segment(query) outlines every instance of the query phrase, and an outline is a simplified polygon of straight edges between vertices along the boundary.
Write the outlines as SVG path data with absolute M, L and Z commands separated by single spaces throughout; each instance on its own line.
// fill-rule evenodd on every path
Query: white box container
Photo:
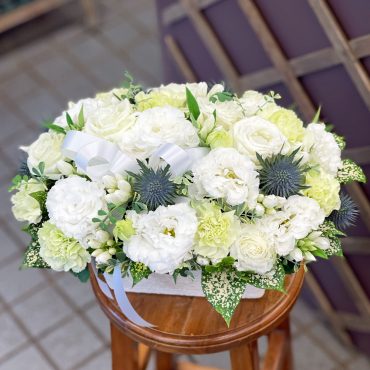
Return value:
M 130 277 L 123 278 L 124 289 L 127 292 L 158 294 L 184 296 L 205 297 L 201 287 L 201 271 L 193 271 L 194 279 L 190 277 L 185 277 L 179 276 L 175 284 L 173 277 L 167 274 L 159 274 L 153 273 L 146 279 L 141 280 L 140 282 L 133 287 L 132 284 L 132 278 Z M 247 285 L 245 292 L 242 298 L 245 299 L 254 299 L 261 298 L 264 294 L 265 290 L 249 285 Z

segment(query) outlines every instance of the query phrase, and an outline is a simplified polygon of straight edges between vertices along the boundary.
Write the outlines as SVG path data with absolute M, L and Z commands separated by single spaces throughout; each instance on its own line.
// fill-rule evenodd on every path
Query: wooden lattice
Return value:
M 308 122 L 313 117 L 316 109 L 299 78 L 318 71 L 341 64 L 345 67 L 364 103 L 370 110 L 370 79 L 359 59 L 370 56 L 370 34 L 352 39 L 347 38 L 341 26 L 325 0 L 307 0 L 332 46 L 297 57 L 288 59 L 270 29 L 263 15 L 253 0 L 238 0 L 239 6 L 261 43 L 273 66 L 245 75 L 239 75 L 221 42 L 204 15 L 202 10 L 220 0 L 180 0 L 165 9 L 162 15 L 162 21 L 165 26 L 187 17 L 192 23 L 204 45 L 231 87 L 238 92 L 248 89 L 259 89 L 282 81 L 288 88 L 300 111 Z M 312 272 L 307 274 L 306 282 L 336 333 L 347 344 L 353 344 L 347 330 L 352 330 L 370 334 L 370 300 L 348 262 L 341 258 L 335 258 L 335 265 L 348 288 L 359 314 L 336 311 Z M 164 38 L 165 45 L 186 81 L 193 82 L 197 80 L 196 73 L 192 68 L 185 55 L 171 34 L 166 34 Z M 370 202 L 363 190 L 358 184 L 348 185 L 347 190 L 360 207 L 361 217 L 370 232 Z M 349 237 L 343 240 L 345 254 L 370 255 L 370 237 Z M 347 149 L 345 156 L 351 158 L 361 165 L 370 164 L 370 146 Z

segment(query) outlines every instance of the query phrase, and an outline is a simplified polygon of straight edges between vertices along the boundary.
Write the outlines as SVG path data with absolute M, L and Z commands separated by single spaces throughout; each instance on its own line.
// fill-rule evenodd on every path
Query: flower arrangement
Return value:
M 331 132 L 327 126 L 319 121 L 319 112 L 306 127 L 293 110 L 285 109 L 276 103 L 280 96 L 272 92 L 266 95 L 253 91 L 247 91 L 239 97 L 218 83 L 209 88 L 206 83 L 170 84 L 145 91 L 129 77 L 123 87 L 72 103 L 63 114 L 47 124 L 48 130 L 29 146 L 21 149 L 27 153 L 27 162 L 23 164 L 10 189 L 16 193 L 11 197 L 15 219 L 27 223 L 24 229 L 33 238 L 25 252 L 23 267 L 48 268 L 58 271 L 70 271 L 85 282 L 89 276 L 87 265 L 93 262 L 99 271 L 110 274 L 118 265 L 122 276 L 131 276 L 134 285 L 154 273 L 172 275 L 175 280 L 179 276 L 192 276 L 193 270 L 202 270 L 201 283 L 205 296 L 228 323 L 248 283 L 260 288 L 284 291 L 284 275 L 294 272 L 302 264 L 342 253 L 340 240 L 346 227 L 354 223 L 358 212 L 355 204 L 341 189 L 341 185 L 353 181 L 366 182 L 364 173 L 352 160 L 340 158 L 345 142 L 343 137 Z

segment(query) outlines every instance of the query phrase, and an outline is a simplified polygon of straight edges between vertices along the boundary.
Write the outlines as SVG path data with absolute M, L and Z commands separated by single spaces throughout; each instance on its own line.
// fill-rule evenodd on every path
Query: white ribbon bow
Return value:
M 126 171 L 138 172 L 139 168 L 137 161 L 121 151 L 117 145 L 103 139 L 78 131 L 71 130 L 67 132 L 62 148 L 63 155 L 75 162 L 79 170 L 86 174 L 93 180 L 100 180 L 104 175 L 122 173 Z M 165 143 L 154 152 L 149 160 L 153 163 L 158 162 L 161 158 L 170 165 L 171 172 L 176 176 L 181 175 L 192 167 L 193 163 L 202 158 L 209 152 L 209 148 L 194 148 L 184 149 L 172 143 Z

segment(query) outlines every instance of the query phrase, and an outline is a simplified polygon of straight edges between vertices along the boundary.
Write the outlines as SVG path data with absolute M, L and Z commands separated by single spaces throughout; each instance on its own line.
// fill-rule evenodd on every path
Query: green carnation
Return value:
M 155 107 L 159 107 L 170 106 L 178 108 L 184 107 L 186 101 L 182 98 L 180 98 L 175 95 L 171 95 L 170 92 L 164 91 L 153 90 L 148 93 L 140 92 L 135 96 L 135 100 L 138 110 L 141 111 Z
M 277 126 L 284 136 L 286 136 L 289 141 L 293 143 L 300 142 L 303 140 L 304 134 L 303 122 L 298 118 L 294 111 L 285 108 L 281 108 L 270 115 L 270 116 L 266 118 Z
M 320 206 L 325 212 L 327 217 L 333 210 L 338 210 L 340 207 L 340 198 L 339 194 L 340 190 L 340 185 L 337 179 L 323 171 L 312 170 L 307 173 L 305 185 L 310 187 L 303 191 L 303 194 L 317 201 Z
M 230 247 L 236 238 L 239 227 L 239 222 L 233 211 L 229 212 L 222 212 L 220 208 L 213 202 L 204 201 L 202 202 L 192 202 L 192 207 L 196 210 L 198 219 L 198 227 L 195 239 L 195 245 L 194 250 L 196 254 L 213 259 L 221 259 L 227 256 L 230 250 Z
M 45 222 L 38 232 L 38 235 L 40 247 L 40 255 L 46 263 L 50 265 L 51 268 L 57 271 L 67 271 L 71 270 L 77 274 L 86 268 L 86 264 L 91 261 L 91 256 L 76 239 L 65 236 L 61 230 L 60 230 L 54 225 L 49 222 Z
M 113 234 L 116 239 L 119 239 L 123 241 L 126 241 L 131 238 L 131 236 L 135 235 L 136 233 L 135 229 L 133 228 L 133 224 L 131 219 L 127 219 L 123 220 L 117 221 L 113 230 Z

